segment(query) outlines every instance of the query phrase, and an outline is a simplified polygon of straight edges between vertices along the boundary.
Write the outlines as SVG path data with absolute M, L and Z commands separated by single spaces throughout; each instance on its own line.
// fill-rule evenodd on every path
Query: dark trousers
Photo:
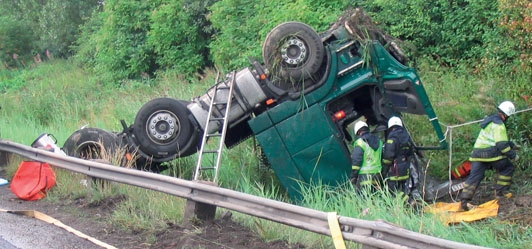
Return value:
M 381 188 L 382 181 L 382 177 L 380 173 L 378 174 L 359 174 L 357 180 L 356 184 L 356 188 L 359 190 L 364 190 L 368 189 L 371 191 L 379 190 L 383 188 Z
M 406 180 L 396 181 L 388 180 L 387 182 L 389 190 L 394 194 L 400 194 L 398 193 L 408 194 L 407 190 L 408 186 L 408 184 Z
M 512 177 L 515 170 L 515 167 L 511 161 L 507 159 L 502 159 L 497 161 L 491 162 L 472 162 L 470 175 L 468 177 L 465 183 L 464 189 L 463 189 L 459 199 L 468 201 L 472 199 L 474 195 L 476 190 L 483 179 L 487 169 L 493 169 L 497 172 L 495 189 L 497 193 L 501 193 L 509 190 L 512 181 Z

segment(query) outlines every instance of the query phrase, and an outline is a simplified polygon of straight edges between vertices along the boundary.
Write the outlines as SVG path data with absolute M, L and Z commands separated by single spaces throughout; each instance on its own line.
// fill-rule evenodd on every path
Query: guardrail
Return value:
M 32 160 L 46 162 L 56 167 L 99 178 L 162 192 L 197 202 L 220 207 L 309 231 L 324 235 L 332 236 L 328 221 L 328 213 L 247 194 L 202 183 L 185 180 L 153 173 L 118 167 L 93 161 L 89 161 L 72 157 L 67 157 L 43 150 L 0 139 L 0 151 L 10 152 Z M 457 248 L 468 249 L 474 249 L 487 248 L 442 239 L 410 231 L 392 224 L 382 221 L 369 221 L 341 216 L 336 216 L 341 227 L 343 239 L 363 244 L 363 248 L 389 248 L 393 249 L 416 248 L 453 249 Z

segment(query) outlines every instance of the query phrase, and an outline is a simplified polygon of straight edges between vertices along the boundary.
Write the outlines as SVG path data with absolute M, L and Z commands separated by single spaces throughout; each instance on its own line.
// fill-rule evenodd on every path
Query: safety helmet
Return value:
M 514 114 L 515 114 L 515 107 L 513 103 L 509 101 L 504 101 L 498 106 L 498 110 L 504 113 L 508 117 Z
M 359 121 L 355 124 L 354 129 L 354 134 L 356 135 L 361 128 L 365 127 L 369 129 L 367 123 L 363 121 Z
M 388 122 L 388 128 L 390 128 L 397 125 L 397 126 L 401 126 L 402 127 L 403 125 L 401 119 L 399 117 L 393 116 L 395 117 L 391 117 Z

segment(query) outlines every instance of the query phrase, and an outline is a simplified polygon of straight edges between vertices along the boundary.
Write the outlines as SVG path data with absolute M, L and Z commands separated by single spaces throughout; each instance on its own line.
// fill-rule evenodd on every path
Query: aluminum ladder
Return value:
M 221 161 L 223 148 L 228 124 L 227 120 L 231 109 L 231 101 L 233 97 L 233 91 L 236 73 L 234 70 L 228 85 L 226 80 L 216 84 L 211 99 L 203 136 L 200 149 L 197 163 L 194 175 L 194 180 L 210 180 L 202 178 L 202 172 L 206 170 L 214 170 L 214 177 L 211 182 L 217 183 L 218 179 L 218 172 Z M 216 96 L 219 90 L 223 90 L 225 89 L 229 89 L 229 91 L 227 99 L 217 100 Z M 219 123 L 222 128 L 221 131 L 208 132 L 210 125 Z M 215 137 L 219 139 L 209 146 L 211 147 L 216 144 L 217 148 L 207 148 L 209 140 Z M 209 155 L 213 156 L 211 162 L 206 162 L 208 154 Z M 215 117 L 215 112 L 222 115 L 224 117 Z M 223 112 L 219 111 L 223 109 Z

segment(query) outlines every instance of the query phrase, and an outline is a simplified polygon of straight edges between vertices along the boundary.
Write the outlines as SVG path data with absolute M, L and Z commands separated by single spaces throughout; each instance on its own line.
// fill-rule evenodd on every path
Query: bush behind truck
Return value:
M 347 129 L 350 124 L 361 118 L 377 130 L 383 127 L 391 116 L 404 113 L 428 116 L 440 141 L 436 147 L 415 147 L 417 167 L 423 167 L 422 149 L 446 149 L 447 145 L 438 120 L 415 68 L 407 67 L 408 60 L 394 39 L 380 31 L 363 11 L 357 9 L 344 15 L 326 32 L 319 34 L 310 26 L 299 22 L 285 22 L 272 29 L 266 38 L 262 50 L 263 64 L 252 59 L 249 67 L 227 74 L 225 79 L 218 82 L 203 95 L 188 101 L 166 98 L 159 98 L 149 101 L 138 111 L 134 123 L 128 127 L 122 120 L 124 131 L 116 133 L 96 128 L 87 128 L 76 131 L 66 141 L 63 148 L 68 155 L 79 157 L 95 157 L 88 155 L 102 147 L 112 150 L 122 146 L 139 156 L 136 161 L 138 167 L 158 172 L 162 163 L 197 153 L 205 142 L 204 135 L 223 134 L 223 141 L 228 149 L 251 136 L 256 137 L 268 161 L 292 199 L 299 199 L 302 184 L 318 183 L 337 186 L 346 182 L 351 170 L 349 143 L 354 141 Z M 419 183 L 426 186 L 425 198 L 432 199 L 443 196 L 449 183 L 438 183 L 433 180 Z M 431 178 L 418 175 L 420 181 Z M 196 168 L 196 175 L 201 172 Z

